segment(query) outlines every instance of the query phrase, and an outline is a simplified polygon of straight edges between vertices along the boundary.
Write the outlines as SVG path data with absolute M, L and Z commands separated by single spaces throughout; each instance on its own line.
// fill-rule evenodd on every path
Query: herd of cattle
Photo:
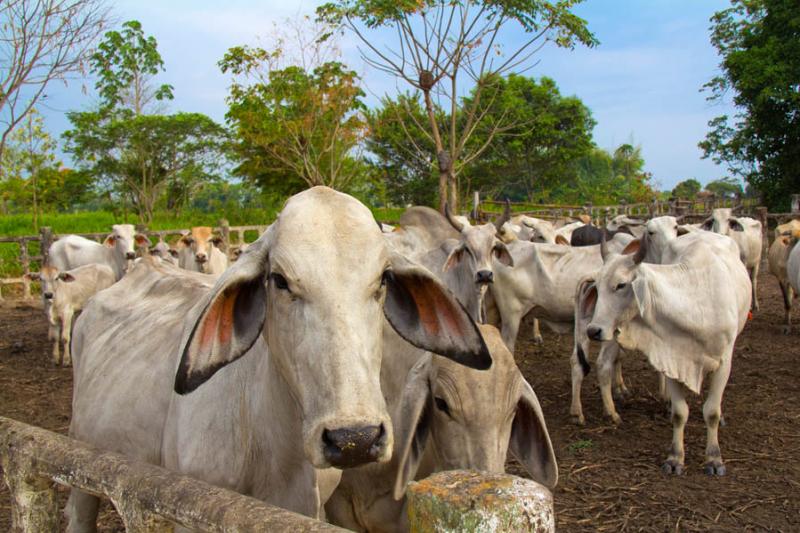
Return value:
M 699 394 L 705 376 L 711 380 L 703 410 L 707 431 L 705 471 L 715 476 L 726 473 L 717 436 L 735 340 L 758 303 L 756 279 L 761 258 L 761 223 L 719 208 L 703 224 L 685 225 L 670 215 L 642 221 L 620 216 L 602 229 L 585 220 L 560 225 L 507 212 L 491 223 L 473 226 L 466 218 L 421 207 L 408 208 L 395 228 L 376 223 L 368 208 L 350 196 L 317 186 L 289 199 L 277 220 L 231 262 L 208 227 L 194 228 L 173 245 L 152 242 L 129 225 L 117 225 L 102 245 L 73 235 L 55 241 L 39 274 L 57 362 L 73 365 L 74 387 L 70 436 L 355 530 L 386 531 L 406 529 L 404 494 L 407 483 L 437 471 L 458 468 L 502 473 L 509 451 L 535 480 L 551 488 L 558 482 L 556 459 L 539 402 L 512 357 L 520 324 L 525 315 L 542 322 L 557 332 L 574 331 L 571 414 L 583 425 L 580 395 L 591 340 L 599 341 L 598 378 L 605 413 L 619 423 L 612 392 L 626 392 L 618 355 L 621 348 L 642 351 L 659 374 L 663 398 L 671 400 L 673 441 L 663 470 L 680 475 L 684 467 L 683 433 L 688 415 L 685 390 Z M 778 227 L 768 261 L 784 292 L 788 333 L 793 290 L 800 289 L 800 221 Z M 67 507 L 70 532 L 94 531 L 98 498 L 73 488 Z

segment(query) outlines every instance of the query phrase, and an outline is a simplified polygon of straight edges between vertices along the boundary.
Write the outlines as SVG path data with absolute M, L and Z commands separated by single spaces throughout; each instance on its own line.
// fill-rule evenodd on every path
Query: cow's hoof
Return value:
M 606 415 L 611 421 L 615 426 L 617 426 L 621 425 L 622 421 L 621 417 L 616 413 L 612 413 L 610 414 L 606 414 Z
M 721 416 L 720 419 L 719 423 L 720 427 L 725 427 L 728 425 L 724 416 Z
M 534 344 L 539 345 L 543 345 L 544 341 L 543 342 L 543 337 L 540 335 L 535 335 L 533 339 Z
M 615 400 L 624 400 L 630 397 L 631 396 L 631 392 L 626 388 L 620 388 L 613 391 L 612 395 Z
M 715 460 L 706 464 L 704 468 L 706 474 L 710 476 L 722 476 L 726 475 L 726 468 L 724 464 L 719 460 Z
M 782 328 L 782 333 L 785 335 L 789 335 L 791 332 L 791 326 L 785 325 Z
M 582 414 L 580 415 L 576 415 L 572 414 L 571 416 L 571 420 L 573 424 L 580 426 L 584 426 L 585 424 L 585 418 Z
M 667 459 L 662 466 L 662 470 L 665 474 L 672 475 L 683 475 L 684 465 L 672 459 Z

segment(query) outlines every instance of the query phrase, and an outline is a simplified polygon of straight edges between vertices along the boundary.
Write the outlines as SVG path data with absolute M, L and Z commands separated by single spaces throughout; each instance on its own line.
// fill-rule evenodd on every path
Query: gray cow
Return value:
M 368 208 L 353 198 L 324 187 L 314 187 L 289 199 L 277 221 L 215 282 L 210 276 L 177 269 L 153 258 L 141 262 L 121 282 L 94 298 L 77 322 L 73 339 L 75 378 L 70 436 L 222 486 L 312 517 L 320 517 L 320 506 L 339 472 L 329 467 L 344 468 L 390 459 L 395 437 L 380 386 L 383 315 L 406 341 L 480 369 L 489 368 L 492 360 L 475 324 L 441 284 L 425 270 L 390 252 Z M 71 531 L 92 531 L 97 516 L 97 498 L 73 489 L 68 506 Z

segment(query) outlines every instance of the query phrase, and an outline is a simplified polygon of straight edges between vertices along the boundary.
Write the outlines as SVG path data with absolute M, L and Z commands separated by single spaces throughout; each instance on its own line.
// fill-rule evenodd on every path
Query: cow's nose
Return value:
M 493 283 L 493 272 L 486 270 L 481 270 L 476 273 L 476 283 L 480 284 L 487 283 Z
M 44 298 L 47 299 L 52 299 L 53 297 L 53 293 L 51 292 L 44 292 L 43 295 Z
M 200 253 L 196 254 L 196 261 L 199 263 L 203 263 L 207 261 L 207 255 L 204 253 Z
M 135 259 L 135 252 L 127 252 L 126 254 L 126 258 L 127 260 L 131 260 Z
M 587 327 L 587 334 L 591 339 L 598 340 L 602 340 L 602 328 L 595 326 L 591 325 Z
M 324 430 L 322 436 L 324 446 L 323 453 L 326 459 L 334 468 L 347 468 L 356 466 L 366 463 L 376 461 L 380 455 L 381 451 L 386 439 L 386 435 L 383 424 L 379 426 L 368 426 L 356 428 L 344 428 L 333 430 Z

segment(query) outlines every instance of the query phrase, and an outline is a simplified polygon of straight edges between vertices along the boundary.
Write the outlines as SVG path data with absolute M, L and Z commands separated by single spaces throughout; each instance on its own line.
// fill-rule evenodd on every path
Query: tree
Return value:
M 34 228 L 38 230 L 38 221 L 43 193 L 48 183 L 43 181 L 40 176 L 48 171 L 55 172 L 60 164 L 55 157 L 56 142 L 45 129 L 42 117 L 33 108 L 9 137 L 7 145 L 0 160 L 0 170 L 3 176 L 3 187 L 7 200 L 11 200 L 19 206 L 24 206 L 32 211 Z
M 354 177 L 354 152 L 366 133 L 362 95 L 357 74 L 338 61 L 329 61 L 307 70 L 300 66 L 274 68 L 275 62 L 280 59 L 281 51 L 268 52 L 261 48 L 236 47 L 230 49 L 220 63 L 221 70 L 234 76 L 227 101 L 229 106 L 226 118 L 236 138 L 233 149 L 240 162 L 235 173 L 251 178 L 263 186 L 278 186 L 290 193 L 303 186 L 325 185 L 343 190 Z
M 731 93 L 737 110 L 733 117 L 721 116 L 709 121 L 710 130 L 700 145 L 706 157 L 725 164 L 735 176 L 740 176 L 757 189 L 770 209 L 787 210 L 790 194 L 800 191 L 800 49 L 800 12 L 796 0 L 732 0 L 732 6 L 715 14 L 711 19 L 711 41 L 722 57 L 720 74 L 703 86 L 710 92 L 709 101 L 720 101 Z
M 154 86 L 153 79 L 164 68 L 155 38 L 144 36 L 140 22 L 130 21 L 123 24 L 123 31 L 109 31 L 91 60 L 92 70 L 98 80 L 95 86 L 101 97 L 99 108 L 92 111 L 67 113 L 73 128 L 64 134 L 67 144 L 66 149 L 79 159 L 81 169 L 95 178 L 125 201 L 130 199 L 142 222 L 149 223 L 158 202 L 165 193 L 172 193 L 178 197 L 167 196 L 166 204 L 176 210 L 184 203 L 191 192 L 213 176 L 223 162 L 223 147 L 227 140 L 226 131 L 208 117 L 199 113 L 147 114 L 152 111 L 160 111 L 159 102 L 173 98 L 172 89 L 169 85 Z
M 493 127 L 503 116 L 513 114 L 516 118 L 516 126 L 496 135 L 486 151 L 464 172 L 472 190 L 481 190 L 493 196 L 533 200 L 537 195 L 542 196 L 573 175 L 575 162 L 593 149 L 592 133 L 595 123 L 588 108 L 576 97 L 562 97 L 553 79 L 544 77 L 539 80 L 512 74 L 491 84 L 491 89 L 485 89 L 486 101 L 492 102 L 492 106 L 485 114 L 485 118 L 472 135 L 470 143 L 480 145 L 491 135 Z
M 379 108 L 367 112 L 369 131 L 364 147 L 373 156 L 368 159 L 375 168 L 385 186 L 388 199 L 396 205 L 433 205 L 436 198 L 437 182 L 433 157 L 435 145 L 425 126 L 427 119 L 426 112 L 418 96 L 407 93 L 400 93 L 395 100 L 384 96 Z M 435 112 L 442 127 L 447 122 L 447 118 L 442 110 L 437 108 Z
M 515 125 L 515 116 L 507 114 L 488 128 L 484 144 L 470 144 L 469 140 L 486 116 L 482 111 L 491 108 L 491 102 L 484 102 L 484 90 L 509 72 L 530 67 L 532 56 L 549 41 L 563 47 L 573 47 L 577 42 L 592 46 L 597 42 L 582 20 L 569 10 L 581 0 L 494 0 L 490 1 L 408 0 L 389 2 L 382 0 L 338 0 L 319 7 L 316 12 L 320 19 L 346 28 L 354 33 L 364 46 L 363 58 L 376 69 L 393 75 L 421 93 L 428 119 L 426 128 L 433 141 L 439 176 L 439 204 L 441 211 L 448 200 L 453 208 L 458 206 L 458 175 L 487 148 L 495 135 Z M 398 39 L 391 47 L 379 48 L 368 31 L 388 27 Z M 501 46 L 505 32 L 521 30 L 526 34 L 523 44 L 507 51 Z M 437 107 L 445 108 L 450 121 L 442 129 L 437 118 Z M 474 86 L 469 104 L 465 106 L 461 96 L 470 85 Z
M 10 133 L 46 95 L 45 91 L 52 81 L 66 81 L 72 76 L 81 74 L 91 46 L 106 24 L 108 13 L 102 0 L 4 0 L 0 5 L 0 106 L 0 156 L 1 158 Z
M 185 202 L 191 192 L 218 170 L 221 160 L 220 154 L 226 139 L 226 131 L 208 117 L 197 113 L 179 113 L 172 115 L 150 115 L 107 117 L 102 110 L 98 112 L 67 113 L 74 129 L 65 133 L 67 148 L 82 164 L 84 170 L 104 182 L 109 188 L 130 198 L 142 223 L 150 223 L 158 201 L 171 185 L 180 182 L 180 187 L 189 190 L 180 192 L 181 198 L 166 200 L 172 209 L 176 209 Z
M 672 192 L 672 197 L 684 199 L 694 199 L 702 187 L 700 183 L 694 177 L 680 182 L 676 185 Z
M 706 185 L 705 189 L 710 192 L 720 197 L 732 197 L 741 196 L 743 193 L 743 189 L 741 183 L 736 179 L 732 177 L 725 177 L 711 182 Z

